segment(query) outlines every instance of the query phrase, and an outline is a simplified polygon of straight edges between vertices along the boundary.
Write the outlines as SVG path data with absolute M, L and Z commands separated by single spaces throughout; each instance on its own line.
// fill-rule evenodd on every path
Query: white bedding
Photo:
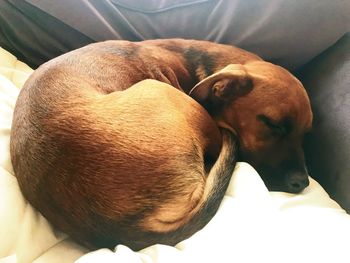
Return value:
M 56 262 L 113 262 L 222 262 L 310 262 L 350 262 L 349 244 L 350 232 L 350 217 L 337 203 L 332 200 L 317 182 L 310 178 L 311 184 L 302 194 L 296 195 L 268 191 L 259 176 L 252 167 L 245 163 L 238 163 L 224 199 L 217 214 L 204 229 L 174 247 L 155 245 L 138 252 L 134 252 L 125 246 L 119 245 L 114 252 L 105 248 L 91 252 L 73 242 L 64 234 L 52 228 L 50 224 L 23 199 L 12 169 L 9 152 L 9 138 L 13 108 L 20 88 L 32 70 L 0 47 L 0 197 L 0 262 L 33 262 L 37 263 Z

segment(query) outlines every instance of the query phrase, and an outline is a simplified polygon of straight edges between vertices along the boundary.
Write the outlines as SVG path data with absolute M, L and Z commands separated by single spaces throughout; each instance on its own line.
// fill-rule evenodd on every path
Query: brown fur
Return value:
M 23 88 L 16 104 L 11 137 L 11 156 L 15 172 L 24 196 L 51 222 L 84 244 L 96 246 L 112 246 L 122 243 L 137 249 L 156 243 L 173 244 L 191 235 L 205 225 L 215 213 L 225 192 L 236 159 L 233 135 L 227 129 L 237 134 L 239 140 L 242 159 L 251 162 L 257 169 L 267 163 L 272 170 L 262 174 L 267 183 L 274 166 L 284 173 L 281 164 L 286 160 L 300 164 L 303 160 L 303 154 L 299 148 L 302 135 L 310 127 L 312 115 L 307 97 L 299 82 L 285 70 L 263 61 L 255 55 L 234 47 L 201 41 L 173 39 L 169 40 L 155 40 L 136 43 L 124 41 L 109 41 L 90 45 L 59 57 L 43 65 L 33 73 Z M 273 133 L 260 118 L 261 114 L 277 121 L 292 120 L 293 131 L 287 139 L 272 139 Z M 187 95 L 191 90 L 191 96 L 208 109 L 219 125 L 226 128 L 220 131 L 208 113 Z M 276 148 L 279 154 L 274 156 Z

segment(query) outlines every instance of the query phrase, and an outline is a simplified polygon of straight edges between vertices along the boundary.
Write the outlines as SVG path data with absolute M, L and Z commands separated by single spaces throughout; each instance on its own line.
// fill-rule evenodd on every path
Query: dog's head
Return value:
M 240 145 L 240 159 L 249 163 L 257 170 L 270 190 L 277 190 L 295 193 L 302 191 L 309 183 L 307 171 L 305 164 L 302 144 L 305 133 L 310 130 L 312 122 L 312 112 L 307 94 L 301 83 L 285 69 L 270 63 L 261 61 L 257 61 L 242 65 L 238 64 L 230 65 L 201 81 L 191 90 L 190 95 L 202 104 L 214 117 L 220 125 L 229 126 L 237 133 Z

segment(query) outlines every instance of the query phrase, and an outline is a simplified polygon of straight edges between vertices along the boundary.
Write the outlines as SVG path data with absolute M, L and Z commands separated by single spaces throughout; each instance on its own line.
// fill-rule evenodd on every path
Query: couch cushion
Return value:
M 31 60 L 40 61 L 40 56 L 47 59 L 49 55 L 56 55 L 70 49 L 78 48 L 86 42 L 110 39 L 118 39 L 137 40 L 159 38 L 171 38 L 175 37 L 201 39 L 236 45 L 256 53 L 266 59 L 277 63 L 290 69 L 294 69 L 307 62 L 333 44 L 350 28 L 350 1 L 337 0 L 327 1 L 311 0 L 307 1 L 269 0 L 252 1 L 238 0 L 152 0 L 148 1 L 128 0 L 105 0 L 101 1 L 83 0 L 70 0 L 52 1 L 30 0 L 24 1 L 8 0 L 1 2 L 0 17 L 5 17 L 4 30 L 0 31 L 0 37 L 11 42 L 7 47 L 14 46 L 31 55 Z M 26 50 L 22 43 L 30 44 Z M 40 8 L 43 12 L 39 12 L 34 7 Z

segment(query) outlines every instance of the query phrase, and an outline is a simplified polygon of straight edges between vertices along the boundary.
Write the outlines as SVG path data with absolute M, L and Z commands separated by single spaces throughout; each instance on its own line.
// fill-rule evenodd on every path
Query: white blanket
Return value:
M 186 240 L 173 247 L 157 245 L 135 252 L 122 245 L 117 246 L 115 251 L 104 249 L 91 252 L 73 242 L 64 234 L 54 229 L 45 218 L 28 204 L 21 194 L 11 165 L 9 151 L 9 140 L 13 108 L 20 88 L 32 70 L 0 47 L 0 242 L 0 262 L 33 262 L 37 263 L 72 262 L 76 260 L 80 263 L 91 262 L 156 262 L 160 263 L 179 262 L 296 262 L 349 262 L 350 216 L 344 212 L 337 203 L 332 200 L 317 182 L 310 178 L 311 184 L 302 194 L 296 195 L 268 191 L 260 177 L 252 167 L 245 163 L 238 163 L 224 199 L 218 212 L 205 228 Z

